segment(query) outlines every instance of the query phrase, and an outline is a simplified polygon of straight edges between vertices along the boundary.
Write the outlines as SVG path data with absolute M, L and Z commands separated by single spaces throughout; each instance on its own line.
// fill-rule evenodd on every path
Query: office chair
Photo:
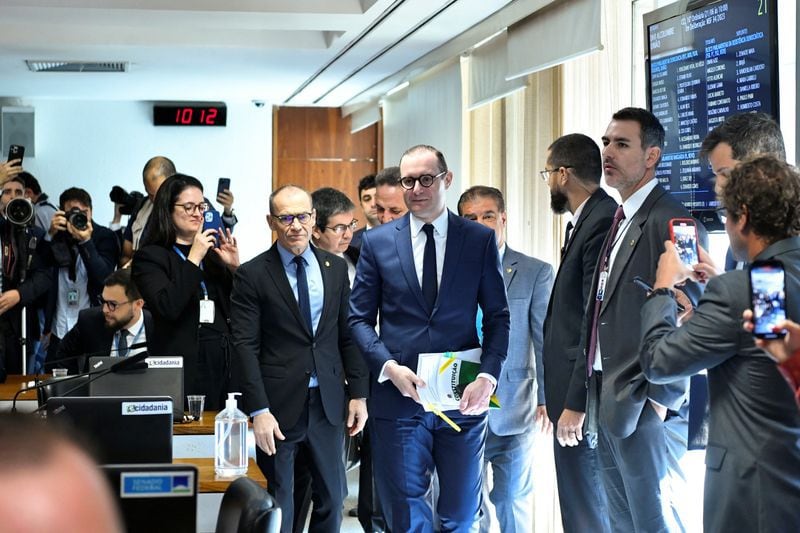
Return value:
M 271 495 L 254 481 L 246 477 L 241 477 L 233 482 L 225 492 L 220 507 L 215 533 L 279 533 L 281 520 L 281 510 Z

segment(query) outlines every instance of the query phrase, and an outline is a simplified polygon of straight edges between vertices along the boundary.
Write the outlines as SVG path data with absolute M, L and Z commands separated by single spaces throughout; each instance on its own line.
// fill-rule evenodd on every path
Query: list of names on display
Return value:
M 651 109 L 664 126 L 666 133 L 664 152 L 656 173 L 661 184 L 676 195 L 687 208 L 694 210 L 712 209 L 719 204 L 714 196 L 712 174 L 697 156 L 705 135 L 732 114 L 753 111 L 772 112 L 769 25 L 765 2 L 730 2 L 717 3 L 649 26 Z

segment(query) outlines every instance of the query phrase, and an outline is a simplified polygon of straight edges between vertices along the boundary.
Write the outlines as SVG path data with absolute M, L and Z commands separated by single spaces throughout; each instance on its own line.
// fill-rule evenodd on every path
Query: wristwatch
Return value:
M 647 296 L 648 299 L 655 296 L 662 295 L 670 296 L 674 299 L 676 295 L 673 289 L 665 287 L 660 287 L 662 288 L 658 288 L 651 290 Z

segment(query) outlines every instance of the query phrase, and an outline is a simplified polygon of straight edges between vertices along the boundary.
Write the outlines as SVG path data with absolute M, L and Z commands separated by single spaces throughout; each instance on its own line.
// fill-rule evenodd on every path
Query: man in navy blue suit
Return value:
M 440 151 L 430 146 L 418 145 L 407 150 L 400 161 L 401 181 L 409 214 L 365 233 L 362 241 L 361 254 L 350 302 L 350 323 L 353 337 L 376 379 L 371 382 L 370 410 L 374 415 L 373 434 L 377 487 L 389 528 L 393 531 L 433 531 L 432 511 L 425 498 L 433 470 L 437 471 L 441 490 L 436 508 L 442 531 L 469 531 L 480 517 L 482 460 L 486 434 L 488 401 L 498 381 L 507 350 L 509 334 L 509 311 L 494 232 L 490 229 L 463 219 L 445 209 L 445 197 L 453 178 Z M 461 429 L 461 433 L 421 406 L 417 389 L 426 385 L 416 374 L 419 353 L 457 351 L 480 347 L 475 324 L 478 305 L 483 311 L 483 343 L 479 376 L 463 392 L 458 410 L 445 412 Z

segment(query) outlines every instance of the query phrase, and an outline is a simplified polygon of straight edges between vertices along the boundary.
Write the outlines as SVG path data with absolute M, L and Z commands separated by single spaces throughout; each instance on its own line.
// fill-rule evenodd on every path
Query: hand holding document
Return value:
M 458 410 L 462 395 L 467 385 L 476 380 L 480 367 L 481 348 L 476 348 L 469 350 L 456 352 L 428 353 L 419 354 L 417 370 L 417 375 L 427 384 L 425 388 L 417 389 L 421 403 L 426 412 L 432 412 L 441 418 L 457 431 L 461 429 L 443 412 L 453 410 Z M 491 395 L 489 408 L 500 408 L 499 403 L 495 395 Z

